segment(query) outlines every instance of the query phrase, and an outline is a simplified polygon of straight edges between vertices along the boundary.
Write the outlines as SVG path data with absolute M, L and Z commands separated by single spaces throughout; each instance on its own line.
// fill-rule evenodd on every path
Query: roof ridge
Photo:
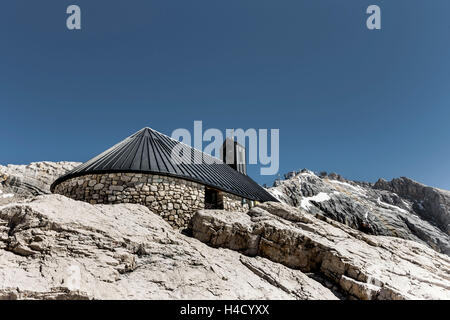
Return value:
M 211 157 L 218 160 L 220 164 L 226 164 L 222 159 L 215 157 L 207 153 L 192 146 L 188 145 L 185 143 L 181 141 L 175 139 L 170 136 L 166 135 L 165 134 L 158 131 L 154 129 L 147 127 L 145 127 L 159 134 L 163 135 L 176 142 L 184 145 L 195 150 Z

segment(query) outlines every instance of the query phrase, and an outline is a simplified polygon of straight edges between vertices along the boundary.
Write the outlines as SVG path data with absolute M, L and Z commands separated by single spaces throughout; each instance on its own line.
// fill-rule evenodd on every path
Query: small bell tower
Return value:
M 247 176 L 246 165 L 246 152 L 245 147 L 240 144 L 232 138 L 226 138 L 222 146 L 221 151 L 221 157 L 222 161 L 237 171 Z

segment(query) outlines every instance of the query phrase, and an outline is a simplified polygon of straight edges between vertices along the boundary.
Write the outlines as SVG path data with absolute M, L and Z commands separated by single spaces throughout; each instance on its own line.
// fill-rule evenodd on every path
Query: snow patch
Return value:
M 328 180 L 332 183 L 341 185 L 349 189 L 350 189 L 355 192 L 359 195 L 366 197 L 366 192 L 362 187 L 358 186 L 354 186 L 348 183 L 335 180 Z
M 337 180 L 328 180 L 332 183 L 333 183 L 345 186 L 346 187 L 352 189 L 357 192 L 361 192 L 362 188 L 358 186 L 354 186 L 348 183 L 339 181 Z
M 392 205 L 381 201 L 380 197 L 378 197 L 377 200 L 377 204 L 381 206 L 382 207 L 395 210 L 400 212 L 408 214 L 408 211 L 405 210 L 397 206 Z
M 307 197 L 302 199 L 300 204 L 303 209 L 308 210 L 311 205 L 312 205 L 310 201 L 320 202 L 327 201 L 331 199 L 329 195 L 327 193 L 321 192 L 320 193 L 316 195 L 311 197 Z

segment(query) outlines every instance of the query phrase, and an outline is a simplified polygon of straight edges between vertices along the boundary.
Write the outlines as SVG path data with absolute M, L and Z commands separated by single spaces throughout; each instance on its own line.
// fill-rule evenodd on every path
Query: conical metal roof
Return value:
M 150 128 L 144 128 L 92 159 L 74 169 L 56 180 L 51 187 L 52 193 L 56 185 L 71 178 L 89 174 L 101 174 L 121 172 L 147 173 L 177 177 L 196 182 L 252 200 L 261 201 L 279 201 L 249 177 L 238 172 L 220 160 L 184 144 L 184 149 L 190 151 L 192 163 L 177 163 L 171 156 L 173 148 L 182 143 Z

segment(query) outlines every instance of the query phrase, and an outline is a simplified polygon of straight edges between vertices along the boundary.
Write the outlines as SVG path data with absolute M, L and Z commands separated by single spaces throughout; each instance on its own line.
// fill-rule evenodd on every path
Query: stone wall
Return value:
M 80 200 L 95 204 L 139 203 L 146 206 L 154 212 L 159 214 L 174 227 L 181 228 L 186 227 L 192 215 L 198 210 L 204 208 L 204 186 L 200 184 L 182 179 L 165 176 L 144 174 L 126 173 L 114 173 L 110 174 L 95 174 L 78 177 L 65 181 L 55 187 L 54 193 L 61 194 L 76 200 Z
M 223 204 L 223 209 L 228 211 L 232 211 L 245 212 L 249 210 L 249 202 L 247 199 L 246 203 L 243 203 L 243 198 L 229 193 L 221 192 Z
M 183 228 L 187 227 L 190 219 L 197 210 L 205 208 L 205 185 L 178 178 L 158 175 L 129 173 L 112 173 L 110 174 L 90 174 L 66 180 L 55 187 L 54 193 L 61 194 L 76 200 L 84 201 L 94 204 L 138 203 L 146 206 L 152 211 L 159 214 L 175 228 Z M 248 203 L 243 203 L 242 198 L 225 192 L 220 192 L 220 197 L 223 202 L 223 209 L 230 211 L 248 211 Z

